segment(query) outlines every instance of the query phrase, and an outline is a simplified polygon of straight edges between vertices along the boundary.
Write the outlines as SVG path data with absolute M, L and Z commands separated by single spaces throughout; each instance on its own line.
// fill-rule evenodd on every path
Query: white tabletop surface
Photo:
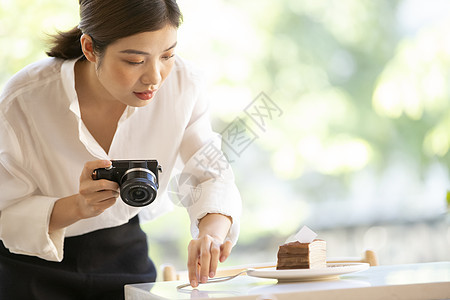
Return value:
M 450 262 L 437 262 L 430 263 L 399 265 L 388 265 L 372 267 L 364 271 L 343 275 L 333 280 L 310 281 L 304 282 L 278 283 L 277 279 L 268 279 L 245 276 L 240 276 L 227 282 L 200 285 L 196 290 L 189 287 L 178 291 L 175 287 L 184 282 L 176 281 L 125 285 L 125 300 L 164 299 L 254 299 L 275 299 L 279 300 L 290 299 L 383 299 L 450 299 Z

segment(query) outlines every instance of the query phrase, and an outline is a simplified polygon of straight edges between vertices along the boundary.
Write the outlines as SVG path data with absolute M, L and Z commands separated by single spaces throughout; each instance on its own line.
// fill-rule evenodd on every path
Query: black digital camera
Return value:
M 156 160 L 112 160 L 112 165 L 107 168 L 95 169 L 92 176 L 94 180 L 103 179 L 114 181 L 118 183 L 120 188 L 120 195 L 123 201 L 130 206 L 139 207 L 148 205 L 154 201 L 157 195 L 157 190 L 159 186 L 158 181 L 158 173 L 163 171 L 161 167 Z

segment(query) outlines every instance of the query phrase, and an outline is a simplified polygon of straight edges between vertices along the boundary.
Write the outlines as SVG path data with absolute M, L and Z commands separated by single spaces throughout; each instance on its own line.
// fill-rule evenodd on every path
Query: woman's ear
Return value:
M 87 60 L 94 63 L 97 61 L 97 57 L 94 52 L 93 42 L 91 37 L 89 35 L 85 34 L 83 34 L 80 39 L 82 50 L 83 53 Z

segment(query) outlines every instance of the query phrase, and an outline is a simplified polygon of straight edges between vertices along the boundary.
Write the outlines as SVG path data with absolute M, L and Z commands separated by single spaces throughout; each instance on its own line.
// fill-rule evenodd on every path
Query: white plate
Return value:
M 280 281 L 299 281 L 322 280 L 332 279 L 336 278 L 340 275 L 361 271 L 365 270 L 369 268 L 369 263 L 328 263 L 326 268 L 314 269 L 296 269 L 276 270 L 276 268 L 251 269 L 247 271 L 247 275 L 255 277 L 266 278 L 278 279 Z

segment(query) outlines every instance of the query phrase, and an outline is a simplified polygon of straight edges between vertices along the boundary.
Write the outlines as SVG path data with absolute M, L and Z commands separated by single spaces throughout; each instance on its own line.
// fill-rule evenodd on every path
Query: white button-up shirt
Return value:
M 194 238 L 198 235 L 198 220 L 208 213 L 220 213 L 232 217 L 232 226 L 227 237 L 235 243 L 238 237 L 241 208 L 241 199 L 234 182 L 234 176 L 220 149 L 220 137 L 212 131 L 208 113 L 208 102 L 203 92 L 204 88 L 199 73 L 185 61 L 177 57 L 174 67 L 154 98 L 149 104 L 142 108 L 127 107 L 119 121 L 109 152 L 105 152 L 89 132 L 82 120 L 75 87 L 74 66 L 76 60 L 45 59 L 27 67 L 15 75 L 7 84 L 0 97 L 0 238 L 8 249 L 13 253 L 37 256 L 50 261 L 62 261 L 64 237 L 80 235 L 99 229 L 122 225 L 139 212 L 141 222 L 150 220 L 170 209 L 173 205 L 168 194 L 190 201 L 183 201 L 191 218 L 191 232 Z M 55 200 L 78 193 L 80 175 L 85 162 L 97 159 L 157 159 L 164 171 L 159 176 L 158 198 L 146 208 L 130 207 L 119 198 L 114 205 L 98 216 L 81 220 L 64 229 L 48 234 L 49 221 Z M 182 172 L 181 178 L 195 178 L 190 183 L 198 183 L 195 189 L 184 189 L 173 185 L 180 177 Z M 190 196 L 179 195 L 181 190 L 196 191 Z M 167 193 L 169 182 L 171 189 Z

